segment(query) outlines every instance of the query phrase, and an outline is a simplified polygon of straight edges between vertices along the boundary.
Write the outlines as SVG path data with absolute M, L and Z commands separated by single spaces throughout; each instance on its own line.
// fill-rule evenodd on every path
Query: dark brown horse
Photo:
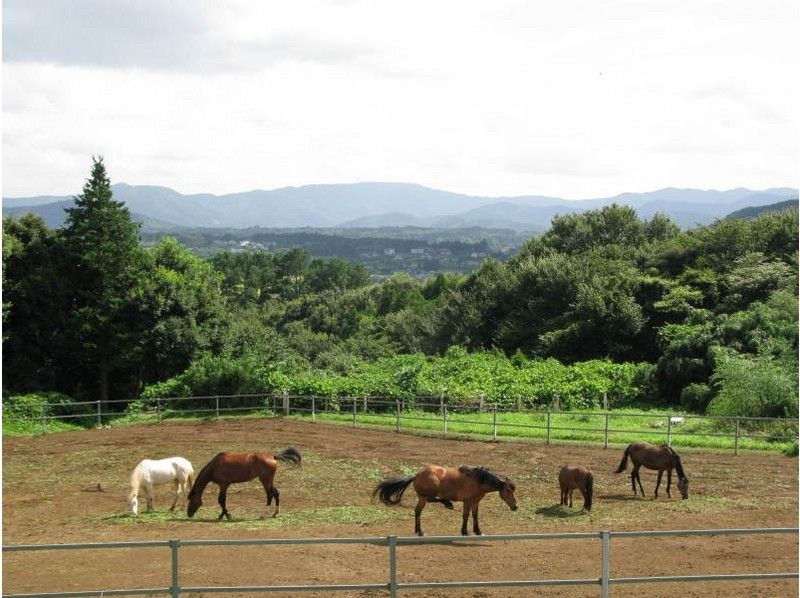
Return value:
M 672 448 L 665 445 L 658 446 L 643 442 L 628 444 L 616 473 L 621 473 L 626 469 L 629 456 L 633 464 L 631 475 L 631 481 L 634 494 L 637 494 L 636 484 L 637 481 L 643 497 L 645 495 L 641 482 L 639 471 L 640 467 L 658 471 L 658 475 L 655 490 L 655 498 L 658 498 L 658 490 L 662 479 L 663 471 L 667 471 L 667 495 L 671 497 L 670 491 L 672 470 L 675 469 L 678 476 L 678 481 L 677 485 L 683 499 L 689 499 L 689 481 L 684 472 L 680 457 Z
M 407 487 L 413 483 L 418 500 L 415 510 L 415 534 L 423 535 L 420 520 L 422 511 L 428 502 L 436 502 L 444 504 L 448 509 L 453 509 L 452 501 L 463 502 L 463 517 L 461 535 L 467 535 L 467 522 L 471 511 L 473 519 L 473 530 L 476 535 L 481 535 L 478 519 L 479 504 L 486 493 L 498 491 L 503 501 L 514 511 L 518 509 L 515 494 L 515 483 L 508 478 L 483 467 L 462 466 L 458 468 L 449 468 L 430 464 L 416 474 L 405 478 L 390 478 L 379 483 L 373 493 L 373 498 L 377 495 L 382 503 L 390 506 L 399 504 Z
M 593 475 L 590 470 L 584 467 L 572 465 L 564 465 L 559 473 L 559 482 L 561 494 L 561 505 L 567 505 L 571 508 L 573 505 L 573 490 L 578 489 L 584 497 L 584 503 L 583 510 L 590 511 L 592 506 L 593 484 Z
M 201 469 L 188 495 L 187 515 L 191 518 L 202 504 L 202 494 L 208 483 L 213 482 L 219 486 L 218 502 L 222 509 L 218 519 L 223 517 L 232 518 L 226 507 L 226 495 L 229 484 L 245 482 L 258 478 L 263 485 L 269 507 L 274 497 L 276 506 L 273 517 L 279 514 L 280 493 L 273 483 L 278 461 L 283 461 L 298 465 L 301 464 L 301 454 L 291 446 L 278 455 L 272 456 L 266 453 L 244 453 L 224 452 L 217 455 Z

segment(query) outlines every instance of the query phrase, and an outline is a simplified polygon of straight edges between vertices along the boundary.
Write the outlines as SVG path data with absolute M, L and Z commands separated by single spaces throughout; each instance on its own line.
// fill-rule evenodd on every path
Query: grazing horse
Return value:
M 444 504 L 448 509 L 453 509 L 452 501 L 463 502 L 463 517 L 461 535 L 468 535 L 467 522 L 471 511 L 473 519 L 473 530 L 476 535 L 481 535 L 478 519 L 478 510 L 480 501 L 486 493 L 498 491 L 503 501 L 514 511 L 518 509 L 515 494 L 515 483 L 508 478 L 483 467 L 462 466 L 458 468 L 451 468 L 428 464 L 417 474 L 404 478 L 389 478 L 378 484 L 373 492 L 373 498 L 377 495 L 382 503 L 390 506 L 399 504 L 406 489 L 412 483 L 418 499 L 415 511 L 415 534 L 423 536 L 420 520 L 422 511 L 428 502 L 436 502 Z
M 665 445 L 658 446 L 643 442 L 637 442 L 628 445 L 618 468 L 615 473 L 621 473 L 626 469 L 629 456 L 633 464 L 631 475 L 631 481 L 634 494 L 637 494 L 636 485 L 637 481 L 643 497 L 645 495 L 638 470 L 643 466 L 649 469 L 658 471 L 658 475 L 655 490 L 655 498 L 658 498 L 658 491 L 662 478 L 663 472 L 667 470 L 667 495 L 671 497 L 670 489 L 671 485 L 671 474 L 674 467 L 678 476 L 678 481 L 677 485 L 683 499 L 689 499 L 689 481 L 684 472 L 680 457 L 672 448 Z
M 584 502 L 583 511 L 590 511 L 592 506 L 593 484 L 593 475 L 590 470 L 584 467 L 572 465 L 564 465 L 560 471 L 559 476 L 559 482 L 561 493 L 561 505 L 567 505 L 571 508 L 573 505 L 573 493 L 574 489 L 578 489 L 584 497 Z
M 175 490 L 175 498 L 169 510 L 173 511 L 181 494 L 187 495 L 193 483 L 194 471 L 190 462 L 185 458 L 177 456 L 158 460 L 145 459 L 139 462 L 132 472 L 130 478 L 130 489 L 128 497 L 131 510 L 134 515 L 138 515 L 138 495 L 143 489 L 146 497 L 147 510 L 152 512 L 154 499 L 153 494 L 153 485 L 162 483 L 173 482 Z
M 279 514 L 279 491 L 273 484 L 274 478 L 277 468 L 277 460 L 299 465 L 302 459 L 299 451 L 290 447 L 279 454 L 271 456 L 266 453 L 244 453 L 224 452 L 217 455 L 201 469 L 188 497 L 187 515 L 191 518 L 202 504 L 202 494 L 208 483 L 213 482 L 219 486 L 218 502 L 222 509 L 218 519 L 226 517 L 230 520 L 231 516 L 226 507 L 226 493 L 230 484 L 245 482 L 258 478 L 263 485 L 269 507 L 274 497 L 276 506 L 273 518 Z

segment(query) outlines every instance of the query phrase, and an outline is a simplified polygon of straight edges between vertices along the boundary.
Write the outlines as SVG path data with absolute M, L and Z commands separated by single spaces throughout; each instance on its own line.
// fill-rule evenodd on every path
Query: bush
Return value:
M 712 397 L 712 392 L 708 385 L 694 383 L 687 386 L 681 391 L 680 400 L 681 407 L 691 412 L 701 413 L 705 412 Z

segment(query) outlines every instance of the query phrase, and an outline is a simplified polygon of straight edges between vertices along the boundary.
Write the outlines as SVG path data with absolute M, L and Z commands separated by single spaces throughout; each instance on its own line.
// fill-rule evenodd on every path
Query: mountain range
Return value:
M 707 224 L 743 208 L 764 206 L 798 198 L 798 189 L 776 188 L 758 191 L 741 188 L 724 191 L 669 188 L 643 193 L 626 193 L 612 197 L 574 200 L 542 196 L 491 197 L 467 195 L 432 189 L 417 184 L 366 182 L 349 184 L 313 185 L 219 195 L 205 194 L 184 195 L 167 187 L 130 185 L 123 183 L 113 185 L 114 198 L 126 204 L 134 219 L 150 230 L 168 230 L 181 227 L 222 228 L 268 227 L 275 228 L 315 227 L 364 228 L 411 226 L 445 228 L 484 227 L 536 232 L 547 230 L 554 215 L 580 212 L 614 203 L 633 206 L 641 218 L 650 218 L 657 213 L 665 213 L 684 228 Z M 26 212 L 38 213 L 51 228 L 63 225 L 67 213 L 63 211 L 74 203 L 70 196 L 38 196 L 33 197 L 3 198 L 3 215 L 16 216 Z

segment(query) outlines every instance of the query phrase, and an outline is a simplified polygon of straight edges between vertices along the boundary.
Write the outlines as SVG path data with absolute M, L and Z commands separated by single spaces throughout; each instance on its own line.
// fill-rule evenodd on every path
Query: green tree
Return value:
M 122 202 L 115 201 L 103 161 L 102 157 L 94 158 L 90 177 L 84 186 L 82 193 L 75 198 L 75 206 L 69 209 L 63 236 L 65 245 L 72 301 L 72 307 L 67 322 L 67 331 L 74 344 L 75 355 L 81 355 L 84 374 L 81 384 L 85 393 L 107 404 L 112 382 L 117 390 L 132 392 L 135 380 L 130 371 L 140 356 L 144 323 L 137 297 L 137 288 L 144 274 L 145 258 L 138 240 L 138 224 L 131 221 L 129 212 Z

